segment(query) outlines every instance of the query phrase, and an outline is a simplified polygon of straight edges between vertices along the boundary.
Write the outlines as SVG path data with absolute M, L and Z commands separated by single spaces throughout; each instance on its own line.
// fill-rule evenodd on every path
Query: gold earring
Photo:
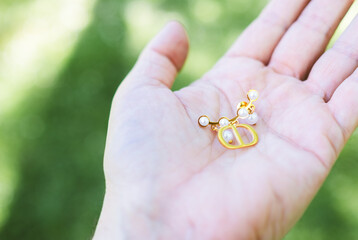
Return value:
M 220 143 L 225 147 L 229 149 L 236 149 L 248 147 L 255 145 L 258 141 L 258 136 L 254 128 L 248 124 L 252 125 L 256 124 L 258 120 L 258 116 L 255 112 L 255 105 L 252 103 L 257 100 L 259 95 L 256 90 L 251 90 L 246 94 L 249 102 L 241 101 L 237 106 L 237 114 L 234 118 L 230 119 L 225 117 L 221 117 L 218 122 L 211 122 L 208 116 L 204 115 L 200 116 L 198 120 L 199 125 L 203 127 L 210 125 L 212 130 L 218 132 L 218 138 Z M 249 132 L 252 137 L 251 142 L 245 144 L 242 138 L 238 131 L 238 128 L 242 128 Z M 247 124 L 240 123 L 238 119 L 246 119 Z M 236 140 L 236 144 L 234 144 L 234 139 Z

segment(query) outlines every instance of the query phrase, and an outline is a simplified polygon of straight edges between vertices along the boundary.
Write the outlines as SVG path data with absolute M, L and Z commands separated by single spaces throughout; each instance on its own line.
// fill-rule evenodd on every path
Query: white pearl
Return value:
M 229 130 L 225 130 L 223 133 L 223 137 L 225 141 L 229 143 L 229 142 L 233 140 L 233 133 Z
M 239 112 L 239 116 L 242 118 L 246 118 L 249 114 L 247 109 L 245 108 L 240 108 L 238 114 Z
M 251 90 L 248 92 L 248 96 L 250 100 L 257 100 L 258 96 L 258 92 L 255 90 Z
M 221 120 L 220 118 L 219 125 L 222 127 L 229 125 L 229 120 L 225 118 L 222 118 Z
M 208 125 L 209 123 L 209 119 L 205 116 L 203 116 L 199 118 L 199 124 L 204 127 Z
M 256 124 L 258 120 L 258 116 L 257 113 L 252 113 L 254 114 L 250 114 L 247 119 L 247 122 L 252 125 Z

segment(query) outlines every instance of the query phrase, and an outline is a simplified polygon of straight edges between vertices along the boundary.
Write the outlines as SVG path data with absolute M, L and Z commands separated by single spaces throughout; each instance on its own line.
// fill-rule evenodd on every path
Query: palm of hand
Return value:
M 105 156 L 105 165 L 107 192 L 114 199 L 120 198 L 120 211 L 131 220 L 121 223 L 122 231 L 131 232 L 131 238 L 140 237 L 143 230 L 150 231 L 155 238 L 224 239 L 281 238 L 303 213 L 324 180 L 354 126 L 343 126 L 337 119 L 335 111 L 342 99 L 330 104 L 322 98 L 313 84 L 307 84 L 299 79 L 279 72 L 250 57 L 228 55 L 222 58 L 215 67 L 200 79 L 186 88 L 173 92 L 167 87 L 172 81 L 175 62 L 170 56 L 163 60 L 157 50 L 151 53 L 154 60 L 148 60 L 149 54 L 143 54 L 142 61 L 133 71 L 119 89 L 113 103 Z M 220 145 L 214 132 L 209 127 L 201 128 L 197 121 L 199 116 L 205 114 L 215 121 L 223 116 L 231 118 L 235 115 L 236 104 L 245 99 L 246 92 L 251 89 L 259 90 L 260 96 L 255 105 L 260 119 L 255 128 L 259 138 L 258 145 L 244 149 L 229 150 Z M 154 64 L 158 59 L 161 64 Z M 325 79 L 314 79 L 321 82 Z
M 129 111 L 129 117 L 121 115 L 121 119 L 138 119 L 131 124 L 119 122 L 122 126 L 127 125 L 126 138 L 125 153 L 121 152 L 110 158 L 118 160 L 124 154 L 129 161 L 121 163 L 120 169 L 130 175 L 136 172 L 137 179 L 133 183 L 142 191 L 150 184 L 153 191 L 148 200 L 148 208 L 151 204 L 163 206 L 169 205 L 165 211 L 174 218 L 183 217 L 184 224 L 193 225 L 200 234 L 207 234 L 201 237 L 219 236 L 236 229 L 245 237 L 252 234 L 263 234 L 252 231 L 267 229 L 268 220 L 272 231 L 280 231 L 273 234 L 282 235 L 293 222 L 302 214 L 302 210 L 309 202 L 313 194 L 325 177 L 329 163 L 335 161 L 336 153 L 343 143 L 342 133 L 327 105 L 321 98 L 314 94 L 297 79 L 281 75 L 251 59 L 228 58 L 218 65 L 202 79 L 193 85 L 173 93 L 169 89 L 147 86 L 131 92 L 131 101 L 141 95 L 135 112 Z M 197 118 L 204 113 L 217 119 L 222 116 L 234 116 L 236 104 L 246 96 L 246 90 L 257 88 L 261 95 L 255 106 L 260 118 L 255 128 L 259 136 L 259 143 L 253 147 L 237 150 L 229 150 L 220 145 L 214 132 L 207 128 L 203 129 L 198 126 Z M 223 218 L 233 219 L 219 232 L 211 232 Z M 312 173 L 321 175 L 321 179 L 311 179 Z M 138 181 L 148 180 L 142 190 Z M 230 76 L 245 76 L 245 79 L 231 79 Z M 213 79 L 220 79 L 220 86 L 214 84 Z M 117 141 L 107 142 L 117 148 Z M 185 229 L 194 230 L 185 225 L 177 231 Z M 247 226 L 249 222 L 254 222 L 256 226 Z M 229 69 L 236 69 L 227 76 Z M 307 197 L 306 189 L 310 189 L 310 193 Z M 136 116 L 140 112 L 140 117 Z

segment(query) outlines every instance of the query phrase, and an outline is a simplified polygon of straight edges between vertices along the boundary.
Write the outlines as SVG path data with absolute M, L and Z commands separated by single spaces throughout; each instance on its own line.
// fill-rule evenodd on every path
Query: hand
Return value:
M 94 239 L 281 239 L 301 216 L 325 179 L 345 143 L 358 125 L 358 17 L 353 21 L 350 26 L 330 50 L 323 53 L 332 34 L 353 1 L 341 0 L 314 1 L 304 0 L 290 1 L 272 0 L 258 18 L 253 22 L 232 47 L 207 74 L 187 87 L 175 92 L 169 90 L 177 73 L 183 66 L 188 50 L 188 42 L 185 32 L 179 23 L 171 22 L 149 43 L 136 64 L 119 88 L 114 98 L 111 113 L 104 162 L 106 181 L 106 193 L 102 211 Z M 237 103 L 245 99 L 246 92 L 251 89 L 259 90 L 260 96 L 255 105 L 260 119 L 255 128 L 259 138 L 258 145 L 244 149 L 226 150 L 219 142 L 214 131 L 198 126 L 198 116 L 205 114 L 215 121 L 223 116 L 235 117 Z

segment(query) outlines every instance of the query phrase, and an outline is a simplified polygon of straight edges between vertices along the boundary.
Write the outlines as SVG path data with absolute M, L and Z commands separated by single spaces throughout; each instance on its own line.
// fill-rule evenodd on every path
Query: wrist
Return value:
M 153 210 L 154 208 L 145 203 L 133 201 L 129 202 L 122 198 L 108 194 L 105 196 L 101 213 L 93 239 L 95 240 L 108 239 L 151 239 L 162 238 L 169 229 L 165 230 L 161 223 L 159 214 Z
M 122 216 L 120 208 L 118 204 L 115 204 L 115 200 L 106 194 L 104 198 L 103 204 L 99 220 L 98 221 L 93 239 L 95 240 L 106 239 L 124 239 L 124 234 L 122 220 Z

